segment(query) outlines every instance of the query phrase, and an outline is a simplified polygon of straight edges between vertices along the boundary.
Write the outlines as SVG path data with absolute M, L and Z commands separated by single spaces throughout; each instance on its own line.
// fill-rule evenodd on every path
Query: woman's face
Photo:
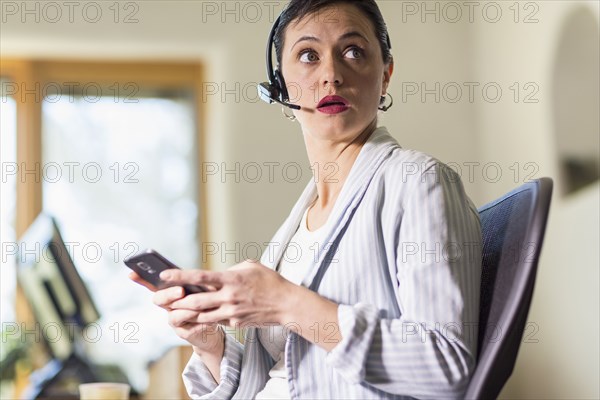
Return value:
M 375 122 L 381 96 L 385 94 L 393 69 L 393 64 L 388 65 L 384 64 L 380 45 L 371 22 L 358 8 L 349 4 L 338 3 L 289 24 L 285 32 L 285 38 L 282 53 L 282 72 L 289 91 L 290 102 L 302 106 L 301 110 L 294 112 L 305 134 L 318 138 L 336 141 L 344 141 L 353 140 Z

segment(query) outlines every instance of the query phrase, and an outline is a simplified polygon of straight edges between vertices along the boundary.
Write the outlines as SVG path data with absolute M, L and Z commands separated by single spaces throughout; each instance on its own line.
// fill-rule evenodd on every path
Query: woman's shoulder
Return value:
M 379 198 L 394 212 L 403 213 L 408 204 L 423 204 L 435 202 L 440 205 L 446 203 L 450 204 L 460 210 L 466 218 L 478 221 L 477 211 L 465 188 L 459 173 L 440 160 L 426 153 L 417 150 L 405 149 L 398 147 L 393 150 L 386 161 L 381 167 L 381 174 L 374 187 L 379 194 Z M 424 205 L 423 211 L 428 210 Z
M 446 164 L 435 157 L 424 152 L 412 149 L 406 149 L 399 146 L 392 151 L 385 163 L 382 164 L 383 177 L 387 180 L 391 179 L 396 182 L 399 178 L 403 183 L 423 181 L 427 179 L 434 178 L 438 181 L 460 182 L 460 176 L 451 168 Z
M 391 149 L 384 163 L 382 163 L 382 169 L 387 175 L 402 174 L 413 175 L 422 173 L 437 167 L 448 168 L 444 163 L 435 157 L 427 153 L 418 150 L 403 148 L 398 141 L 389 131 L 385 125 L 377 128 L 376 132 L 371 139 L 374 141 L 378 141 L 380 146 Z

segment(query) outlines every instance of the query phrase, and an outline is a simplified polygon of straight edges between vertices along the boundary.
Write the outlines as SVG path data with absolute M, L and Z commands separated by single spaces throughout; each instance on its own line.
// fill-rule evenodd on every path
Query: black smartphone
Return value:
M 152 249 L 148 249 L 144 251 L 128 258 L 124 260 L 125 265 L 134 271 L 147 282 L 159 289 L 165 288 L 169 286 L 166 282 L 162 281 L 159 276 L 162 271 L 169 269 L 179 269 L 179 268 L 159 253 Z M 186 295 L 205 292 L 209 290 L 201 286 L 193 285 L 183 285 L 184 290 Z

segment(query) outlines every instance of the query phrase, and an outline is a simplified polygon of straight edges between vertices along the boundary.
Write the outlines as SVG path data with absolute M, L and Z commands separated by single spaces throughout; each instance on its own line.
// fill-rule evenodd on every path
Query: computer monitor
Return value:
M 57 398 L 64 400 L 78 399 L 77 383 L 110 381 L 128 383 L 127 378 L 117 366 L 101 366 L 93 364 L 86 355 L 85 336 L 84 328 L 98 320 L 100 316 L 87 288 L 79 274 L 61 236 L 56 220 L 47 214 L 41 213 L 30 226 L 19 241 L 17 252 L 17 278 L 36 318 L 36 328 L 27 327 L 27 331 L 34 332 L 42 338 L 51 358 L 50 362 L 29 376 L 30 383 L 22 395 L 24 399 Z
M 17 253 L 17 278 L 31 307 L 37 322 L 35 329 L 39 331 L 48 350 L 53 359 L 65 361 L 75 353 L 84 328 L 99 319 L 99 314 L 90 294 L 80 276 L 66 247 L 54 218 L 41 213 L 31 225 L 20 239 Z

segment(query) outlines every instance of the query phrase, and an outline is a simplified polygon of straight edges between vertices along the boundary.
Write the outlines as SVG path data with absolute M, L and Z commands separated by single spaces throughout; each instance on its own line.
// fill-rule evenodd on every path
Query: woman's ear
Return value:
M 384 67 L 383 86 L 383 91 L 382 95 L 384 95 L 387 93 L 387 89 L 391 80 L 391 76 L 393 75 L 394 67 L 394 62 L 393 58 L 391 58 L 389 63 Z

